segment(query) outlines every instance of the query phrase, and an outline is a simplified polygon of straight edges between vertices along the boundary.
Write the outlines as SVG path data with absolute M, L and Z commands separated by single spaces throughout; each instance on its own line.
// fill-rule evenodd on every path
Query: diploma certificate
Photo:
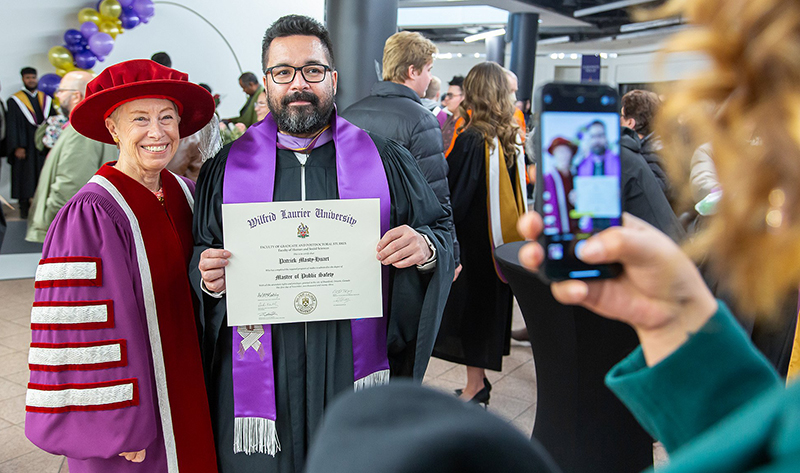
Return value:
M 383 313 L 381 268 L 376 249 L 380 236 L 380 214 L 379 199 L 352 199 L 290 202 L 222 204 L 224 247 L 232 253 L 225 271 L 228 326 L 235 326 L 381 317 Z

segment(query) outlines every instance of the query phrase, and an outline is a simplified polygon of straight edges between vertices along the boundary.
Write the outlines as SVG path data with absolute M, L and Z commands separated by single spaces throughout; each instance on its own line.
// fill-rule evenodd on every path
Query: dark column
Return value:
M 505 58 L 505 40 L 504 36 L 496 36 L 485 39 L 486 47 L 486 60 L 498 63 L 500 66 L 504 66 Z
M 336 104 L 341 110 L 368 95 L 371 88 L 380 78 L 377 72 L 381 67 L 384 46 L 386 39 L 397 31 L 397 14 L 398 0 L 326 0 L 326 25 L 330 32 L 334 49 L 336 66 L 339 76 Z
M 518 84 L 517 99 L 522 101 L 531 99 L 533 94 L 533 86 L 539 15 L 534 13 L 514 13 L 509 16 L 509 27 L 511 34 L 511 48 L 510 69 L 518 76 Z

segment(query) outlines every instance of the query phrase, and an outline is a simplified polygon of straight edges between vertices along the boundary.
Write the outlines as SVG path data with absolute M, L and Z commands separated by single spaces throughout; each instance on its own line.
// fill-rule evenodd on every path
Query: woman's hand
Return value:
M 228 259 L 231 255 L 229 250 L 208 248 L 202 252 L 198 266 L 201 274 L 202 280 L 208 290 L 215 293 L 222 292 L 225 288 L 225 268 L 228 264 Z
M 118 455 L 123 457 L 127 460 L 134 463 L 140 463 L 144 461 L 146 454 L 145 448 L 137 452 L 123 452 Z
M 683 344 L 691 334 L 698 331 L 717 310 L 717 303 L 693 263 L 670 238 L 640 219 L 626 213 L 623 218 L 623 226 L 610 228 L 588 239 L 580 252 L 581 260 L 590 264 L 621 263 L 624 271 L 617 278 L 591 281 L 571 280 L 553 283 L 551 289 L 555 298 L 563 304 L 581 305 L 607 318 L 622 321 L 632 326 L 638 334 L 648 365 L 652 366 L 665 358 Z M 520 262 L 529 270 L 537 270 L 544 258 L 544 252 L 538 243 L 529 243 L 519 251 Z M 537 239 L 543 227 L 541 217 L 535 213 L 529 213 L 520 218 L 517 229 L 528 239 Z

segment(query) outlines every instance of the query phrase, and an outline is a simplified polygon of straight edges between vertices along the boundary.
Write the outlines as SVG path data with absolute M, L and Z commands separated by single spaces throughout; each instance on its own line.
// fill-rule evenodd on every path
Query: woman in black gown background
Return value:
M 503 69 L 495 63 L 485 62 L 472 67 L 464 82 L 464 100 L 460 106 L 465 125 L 448 157 L 449 171 L 448 176 L 455 227 L 461 243 L 462 272 L 451 288 L 433 355 L 444 360 L 466 365 L 468 382 L 459 395 L 464 400 L 488 403 L 491 386 L 485 376 L 485 369 L 501 371 L 503 355 L 509 354 L 512 301 L 511 289 L 498 275 L 493 258 L 493 249 L 499 243 L 522 240 L 513 226 L 525 209 L 519 166 L 522 151 L 518 144 L 518 128 L 513 117 L 513 104 L 510 98 L 511 91 Z M 494 185 L 488 184 L 487 171 L 493 164 Z M 503 237 L 498 241 L 498 231 Z

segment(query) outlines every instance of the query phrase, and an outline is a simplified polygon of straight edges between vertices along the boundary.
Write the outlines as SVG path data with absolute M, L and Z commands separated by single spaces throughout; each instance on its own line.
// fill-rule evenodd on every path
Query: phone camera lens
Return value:
M 585 99 L 583 96 L 578 96 L 576 100 L 577 100 L 577 103 L 582 104 L 584 103 Z
M 553 99 L 551 95 L 545 95 L 543 99 L 544 103 L 547 104 L 551 104 L 553 101 Z
M 601 104 L 604 105 L 604 106 L 609 104 L 610 102 L 610 100 L 608 96 L 602 96 L 601 99 Z

